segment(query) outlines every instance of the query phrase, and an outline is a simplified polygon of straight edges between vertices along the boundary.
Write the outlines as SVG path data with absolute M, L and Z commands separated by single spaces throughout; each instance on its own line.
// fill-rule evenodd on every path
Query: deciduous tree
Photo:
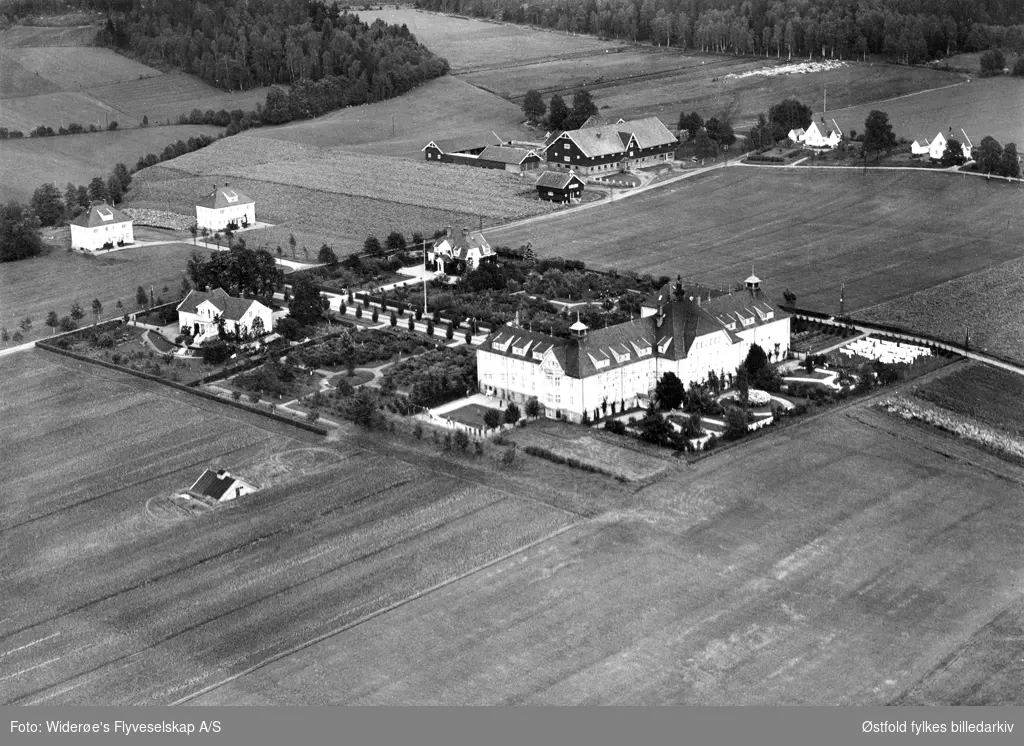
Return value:
M 526 92 L 523 103 L 522 109 L 528 120 L 532 123 L 540 122 L 544 117 L 547 111 L 547 107 L 540 93 L 536 89 L 531 89 Z
M 566 122 L 571 113 L 560 94 L 554 94 L 551 99 L 549 107 L 548 122 L 549 127 L 553 130 L 561 130 L 566 129 Z
M 33 194 L 31 202 L 32 209 L 41 226 L 50 226 L 57 225 L 64 216 L 65 206 L 59 189 L 52 183 L 46 183 L 39 186 Z
M 877 159 L 883 149 L 890 152 L 896 143 L 896 138 L 891 124 L 886 113 L 879 110 L 872 110 L 865 121 L 865 129 L 863 143 L 864 151 L 874 151 Z
M 999 174 L 1003 153 L 1003 149 L 996 139 L 990 136 L 986 136 L 982 140 L 980 144 L 978 160 L 978 164 L 982 171 L 988 174 L 995 173 Z

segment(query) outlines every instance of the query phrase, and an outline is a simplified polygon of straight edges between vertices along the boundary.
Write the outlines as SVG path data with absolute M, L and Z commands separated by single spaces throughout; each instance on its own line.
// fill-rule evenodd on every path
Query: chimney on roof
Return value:
M 675 292 L 676 296 L 681 296 L 684 291 L 681 279 L 681 275 L 677 275 L 675 288 Z
M 468 236 L 469 232 L 469 230 L 468 226 L 464 226 L 462 230 L 463 237 Z
M 663 311 L 663 307 L 659 301 L 659 303 L 655 319 L 656 327 L 660 328 L 664 322 L 665 316 Z

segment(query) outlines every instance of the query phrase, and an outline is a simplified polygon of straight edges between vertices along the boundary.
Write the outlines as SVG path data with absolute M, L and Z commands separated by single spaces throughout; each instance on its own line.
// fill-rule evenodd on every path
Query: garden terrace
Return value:
M 433 407 L 464 396 L 477 388 L 476 351 L 467 345 L 453 348 L 443 348 L 431 351 L 417 357 L 397 362 L 385 370 L 385 378 L 391 380 L 398 389 L 408 392 L 410 401 L 416 406 Z
M 335 372 L 345 367 L 350 359 L 354 365 L 362 367 L 372 363 L 385 363 L 401 357 L 416 355 L 440 347 L 440 343 L 425 338 L 420 334 L 397 327 L 393 328 L 354 330 L 350 336 L 342 336 L 316 343 L 292 352 L 289 356 L 289 361 L 307 368 L 324 368 Z

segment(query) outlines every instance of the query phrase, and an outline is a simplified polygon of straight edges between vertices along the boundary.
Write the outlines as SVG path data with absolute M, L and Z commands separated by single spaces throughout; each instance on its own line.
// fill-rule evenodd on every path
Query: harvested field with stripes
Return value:
M 366 449 L 366 437 L 343 429 L 340 439 L 326 441 L 291 427 L 150 383 L 38 351 L 0 359 L 5 388 L 0 408 L 0 441 L 5 453 L 5 493 L 0 505 L 0 593 L 6 601 L 0 627 L 0 703 L 168 703 L 243 672 L 257 664 L 569 526 L 579 516 L 545 504 L 500 477 L 481 482 L 477 474 L 434 457 L 416 463 Z M 207 511 L 171 512 L 166 496 L 191 484 L 206 467 L 225 468 L 266 488 Z

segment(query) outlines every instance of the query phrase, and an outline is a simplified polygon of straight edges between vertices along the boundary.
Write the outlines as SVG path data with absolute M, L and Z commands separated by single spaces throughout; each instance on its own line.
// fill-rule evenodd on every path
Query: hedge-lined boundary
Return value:
M 65 356 L 80 361 L 96 365 L 151 381 L 228 406 L 247 412 L 255 414 L 323 436 L 328 434 L 328 429 L 273 412 L 261 410 L 233 400 L 224 398 L 191 386 L 168 380 L 141 371 L 137 371 L 63 349 L 49 343 L 40 341 L 35 343 L 35 346 L 46 351 Z
M 615 479 L 620 482 L 626 483 L 630 481 L 621 475 L 592 465 L 581 461 L 573 457 L 566 457 L 555 453 L 545 448 L 529 445 L 524 447 L 524 451 L 529 454 L 552 462 L 558 464 L 563 464 L 584 471 L 608 476 Z

